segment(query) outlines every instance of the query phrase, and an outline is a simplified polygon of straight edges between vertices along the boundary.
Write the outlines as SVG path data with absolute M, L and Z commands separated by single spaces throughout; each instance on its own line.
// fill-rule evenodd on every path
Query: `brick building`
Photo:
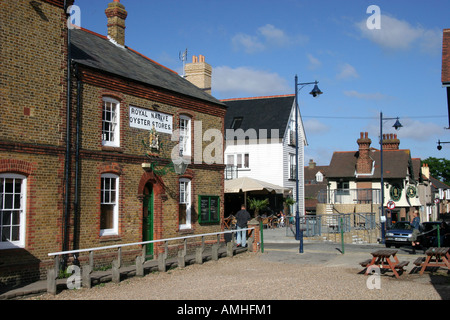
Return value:
M 67 28 L 66 8 L 74 1 L 54 0 L 20 0 L 0 2 L 0 40 L 1 45 L 0 76 L 0 195 L 1 231 L 0 254 L 0 285 L 16 284 L 41 277 L 52 264 L 47 253 L 220 231 L 220 222 L 223 217 L 223 166 L 220 152 L 216 152 L 216 162 L 206 164 L 201 155 L 210 142 L 202 140 L 204 133 L 210 129 L 223 132 L 226 107 L 221 102 L 177 74 L 125 45 L 125 22 L 127 12 L 119 0 L 110 3 L 106 9 L 105 23 L 108 27 L 108 37 L 79 28 Z M 181 156 L 189 165 L 181 176 L 172 171 L 173 163 Z M 123 251 L 123 260 L 132 260 L 142 251 L 139 245 Z M 146 248 L 149 258 L 163 250 L 156 245 Z M 210 204 L 205 207 L 201 206 L 202 200 Z M 79 256 L 80 262 L 87 257 Z

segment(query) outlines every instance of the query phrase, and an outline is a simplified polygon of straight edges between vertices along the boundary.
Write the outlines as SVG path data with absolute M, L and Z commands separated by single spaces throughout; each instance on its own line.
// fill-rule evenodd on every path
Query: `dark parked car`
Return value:
M 403 246 L 411 246 L 411 239 L 413 228 L 409 222 L 405 221 L 400 221 L 395 223 L 392 227 L 387 230 L 385 237 L 385 246 L 388 248 L 392 246 L 398 247 Z
M 418 238 L 419 243 L 423 248 L 436 247 L 438 246 L 437 228 L 440 227 L 440 247 L 450 247 L 450 227 L 448 223 L 440 221 L 434 222 L 426 222 L 422 223 L 422 228 L 421 233 Z

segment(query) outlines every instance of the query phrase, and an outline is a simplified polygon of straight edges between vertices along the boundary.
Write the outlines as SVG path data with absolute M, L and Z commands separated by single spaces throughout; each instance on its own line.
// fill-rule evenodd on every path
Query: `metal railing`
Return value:
M 47 271 L 47 292 L 51 294 L 56 294 L 57 290 L 57 285 L 56 281 L 59 275 L 60 269 L 60 256 L 75 255 L 82 253 L 89 253 L 89 264 L 82 266 L 82 273 L 77 280 L 84 287 L 91 288 L 91 275 L 94 269 L 94 252 L 106 250 L 117 249 L 117 259 L 112 261 L 112 281 L 117 283 L 120 282 L 120 269 L 122 266 L 122 248 L 142 245 L 142 253 L 136 257 L 135 263 L 136 271 L 136 276 L 144 276 L 144 264 L 146 261 L 146 245 L 164 242 L 164 253 L 158 255 L 158 270 L 166 272 L 166 261 L 168 257 L 168 243 L 171 241 L 178 241 L 178 245 L 181 245 L 180 240 L 183 242 L 183 249 L 178 251 L 178 256 L 177 263 L 179 267 L 184 267 L 186 262 L 185 258 L 187 253 L 187 240 L 191 238 L 202 238 L 200 247 L 196 248 L 195 257 L 196 263 L 203 263 L 203 254 L 205 250 L 205 238 L 216 236 L 216 243 L 213 244 L 211 250 L 211 258 L 216 261 L 219 257 L 220 239 L 223 234 L 238 232 L 238 230 L 229 230 L 215 233 L 210 233 L 163 239 L 121 244 L 99 247 L 49 253 L 48 256 L 54 258 L 54 267 Z M 233 256 L 234 236 L 231 241 L 226 244 L 227 256 Z M 253 246 L 253 237 L 248 237 L 247 241 L 248 245 L 248 250 L 252 250 Z M 251 228 L 241 229 L 239 231 L 256 230 L 252 226 Z
M 381 189 L 337 189 L 327 190 L 323 190 L 319 190 L 317 198 L 319 203 L 340 204 L 381 204 Z
M 377 228 L 375 217 L 375 213 L 350 213 L 348 214 L 331 214 L 311 216 L 304 216 L 300 217 L 300 227 L 303 231 L 305 237 L 314 237 L 332 233 L 340 233 L 342 228 L 343 233 L 350 232 L 354 230 L 372 230 Z M 286 225 L 286 236 L 295 236 L 295 231 L 292 227 L 295 223 L 295 217 L 290 217 L 291 219 Z

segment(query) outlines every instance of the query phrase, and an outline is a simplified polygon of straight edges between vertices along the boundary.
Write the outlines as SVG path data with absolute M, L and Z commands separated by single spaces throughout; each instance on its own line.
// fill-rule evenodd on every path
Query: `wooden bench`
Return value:
M 369 265 L 371 263 L 372 259 L 370 259 L 360 262 L 360 265 L 363 267 L 367 267 L 367 265 Z
M 397 264 L 395 266 L 396 269 L 401 269 L 403 272 L 403 268 L 407 266 L 409 263 L 409 261 L 402 261 Z
M 414 262 L 415 265 L 417 266 L 421 266 L 423 262 L 424 262 L 426 258 L 424 257 L 418 257 Z

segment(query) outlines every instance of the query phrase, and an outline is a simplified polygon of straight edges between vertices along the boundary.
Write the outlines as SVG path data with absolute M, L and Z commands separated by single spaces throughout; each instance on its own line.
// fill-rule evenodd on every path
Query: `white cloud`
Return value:
M 262 51 L 265 49 L 265 45 L 256 37 L 245 34 L 238 34 L 232 38 L 232 42 L 235 48 L 238 50 L 242 48 L 246 53 L 253 53 L 257 52 Z
M 251 35 L 243 33 L 239 33 L 232 38 L 232 44 L 236 50 L 243 50 L 247 53 L 254 53 L 266 50 L 267 49 L 275 47 L 284 47 L 292 44 L 299 43 L 304 43 L 309 39 L 305 36 L 300 35 L 294 36 L 290 36 L 286 34 L 283 30 L 279 29 L 274 26 L 270 24 L 266 24 L 266 25 L 258 28 L 255 35 Z
M 416 142 L 427 142 L 434 139 L 442 133 L 443 128 L 436 123 L 426 122 L 410 118 L 400 117 L 400 123 L 402 124 L 402 128 L 398 131 L 395 131 L 393 127 L 395 120 L 388 121 L 383 124 L 383 132 L 387 134 L 388 133 L 393 133 L 397 134 L 401 142 L 403 138 L 404 139 L 410 139 Z M 366 130 L 374 137 L 379 137 L 380 127 L 379 122 L 375 121 L 367 126 Z M 378 141 L 378 138 L 373 138 L 372 141 Z M 402 148 L 402 143 L 399 147 Z
M 413 45 L 417 45 L 421 50 L 422 52 L 433 53 L 439 52 L 441 44 L 441 34 L 439 30 L 426 29 L 421 26 L 417 26 L 415 27 L 406 21 L 397 19 L 388 15 L 381 15 L 381 29 L 371 29 L 367 28 L 366 19 L 356 24 L 362 35 L 364 37 L 382 47 L 387 49 L 402 50 L 410 49 Z
M 307 54 L 307 57 L 309 61 L 309 66 L 307 67 L 311 70 L 314 70 L 321 67 L 322 64 L 321 61 L 312 55 L 311 54 Z
M 329 132 L 330 129 L 329 126 L 315 119 L 310 119 L 305 121 L 304 122 L 304 126 L 307 137 L 308 137 L 309 134 L 320 134 Z
M 339 72 L 336 77 L 337 79 L 341 80 L 345 80 L 355 78 L 359 78 L 359 75 L 354 67 L 347 63 L 346 63 L 339 66 Z
M 274 95 L 291 93 L 292 90 L 286 80 L 281 77 L 276 73 L 269 72 L 261 70 L 257 70 L 249 67 L 243 67 L 233 68 L 226 66 L 221 66 L 214 68 L 214 75 L 212 81 L 212 88 L 222 96 L 231 97 Z
M 406 119 L 399 119 L 403 126 L 398 133 L 403 138 L 411 139 L 417 141 L 426 141 L 442 133 L 443 129 L 442 127 L 434 123 L 426 122 L 421 122 L 421 121 L 408 118 L 404 118 Z
M 357 91 L 353 90 L 349 90 L 351 91 L 344 91 L 344 95 L 348 96 L 349 97 L 353 97 L 366 100 L 382 100 L 388 99 L 392 98 L 388 96 L 378 92 L 376 93 L 361 93 Z

